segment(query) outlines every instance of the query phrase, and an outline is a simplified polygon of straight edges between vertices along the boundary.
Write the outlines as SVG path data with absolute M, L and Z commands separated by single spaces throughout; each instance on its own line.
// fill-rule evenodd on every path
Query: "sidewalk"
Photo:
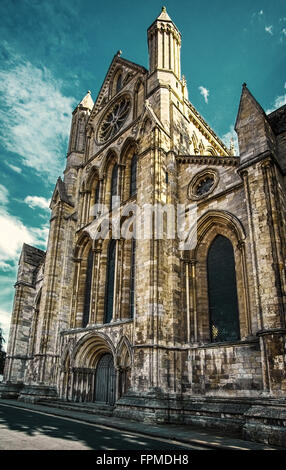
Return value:
M 10 400 L 0 399 L 0 403 L 28 410 L 42 412 L 58 416 L 75 419 L 84 422 L 104 426 L 115 429 L 122 430 L 153 437 L 175 440 L 182 443 L 193 444 L 197 444 L 210 449 L 225 450 L 281 450 L 281 448 L 273 447 L 264 444 L 248 441 L 225 435 L 221 432 L 217 431 L 211 431 L 188 425 L 181 425 L 167 424 L 163 425 L 149 424 L 126 420 L 121 418 L 101 416 L 82 411 L 66 410 L 40 404 L 29 404 Z

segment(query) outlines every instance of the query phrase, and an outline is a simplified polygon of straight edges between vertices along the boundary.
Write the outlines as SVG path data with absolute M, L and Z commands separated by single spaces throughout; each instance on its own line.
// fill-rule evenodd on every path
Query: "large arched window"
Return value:
M 137 169 L 137 156 L 138 155 L 134 154 L 131 160 L 130 177 L 130 196 L 132 196 L 136 193 L 137 187 L 137 181 L 136 177 Z
M 107 262 L 106 285 L 105 304 L 105 308 L 104 323 L 108 323 L 112 320 L 113 312 L 114 287 L 115 273 L 115 267 L 116 245 L 116 240 L 112 239 L 109 243 L 108 250 Z
M 225 236 L 218 235 L 213 241 L 209 249 L 207 260 L 208 282 L 208 294 L 209 300 L 210 322 L 211 338 L 213 342 L 234 341 L 240 339 L 239 319 L 236 278 L 234 254 L 232 244 Z
M 94 196 L 94 204 L 95 206 L 99 204 L 99 195 L 100 185 L 99 180 L 96 185 Z M 94 218 L 97 218 L 98 214 L 99 211 L 97 210 L 92 211 L 94 212 L 93 214 Z
M 86 272 L 85 289 L 84 301 L 83 312 L 83 316 L 82 327 L 85 328 L 89 322 L 90 307 L 91 293 L 92 280 L 93 260 L 93 253 L 91 249 L 90 249 L 87 260 L 87 268 Z
M 131 260 L 130 281 L 130 318 L 134 318 L 135 302 L 135 258 L 136 242 L 134 238 L 132 238 L 131 247 Z
M 112 169 L 111 182 L 110 200 L 110 209 L 112 209 L 112 197 L 117 195 L 117 186 L 118 170 L 118 166 L 119 165 L 115 164 L 113 170 Z

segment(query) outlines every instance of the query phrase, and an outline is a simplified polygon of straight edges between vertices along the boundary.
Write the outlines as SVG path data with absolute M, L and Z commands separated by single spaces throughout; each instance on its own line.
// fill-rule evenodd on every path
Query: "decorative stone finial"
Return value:
M 162 12 L 166 12 L 166 7 L 164 6 L 162 6 Z
M 118 50 L 116 55 L 119 57 L 121 56 L 122 52 L 121 50 Z
M 244 82 L 242 86 L 245 87 L 248 85 Z
M 91 91 L 89 90 L 88 89 L 87 94 L 91 94 Z
M 232 156 L 235 154 L 234 141 L 232 137 L 230 139 L 230 152 Z

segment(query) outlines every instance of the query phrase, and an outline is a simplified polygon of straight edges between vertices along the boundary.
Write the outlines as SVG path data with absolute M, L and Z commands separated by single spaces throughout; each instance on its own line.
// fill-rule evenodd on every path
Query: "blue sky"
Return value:
M 148 56 L 146 32 L 165 4 L 168 13 L 182 34 L 181 65 L 188 84 L 189 99 L 219 136 L 228 144 L 236 117 L 243 81 L 247 85 L 267 113 L 286 103 L 286 0 L 242 0 L 235 2 L 228 0 L 179 0 L 134 2 L 130 0 L 105 1 L 93 0 L 0 0 L 0 169 L 1 173 L 0 190 L 0 324 L 7 340 L 19 256 L 23 241 L 45 250 L 49 224 L 49 201 L 57 178 L 64 169 L 71 115 L 72 111 L 88 90 L 96 97 L 113 56 L 121 48 L 123 57 L 148 68 Z

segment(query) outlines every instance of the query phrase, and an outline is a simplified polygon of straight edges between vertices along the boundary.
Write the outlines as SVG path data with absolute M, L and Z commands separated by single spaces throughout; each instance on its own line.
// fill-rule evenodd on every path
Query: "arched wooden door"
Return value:
M 115 401 L 115 373 L 113 357 L 111 353 L 105 353 L 100 359 L 97 366 L 95 378 L 95 392 L 94 401 L 107 403 L 113 405 Z

